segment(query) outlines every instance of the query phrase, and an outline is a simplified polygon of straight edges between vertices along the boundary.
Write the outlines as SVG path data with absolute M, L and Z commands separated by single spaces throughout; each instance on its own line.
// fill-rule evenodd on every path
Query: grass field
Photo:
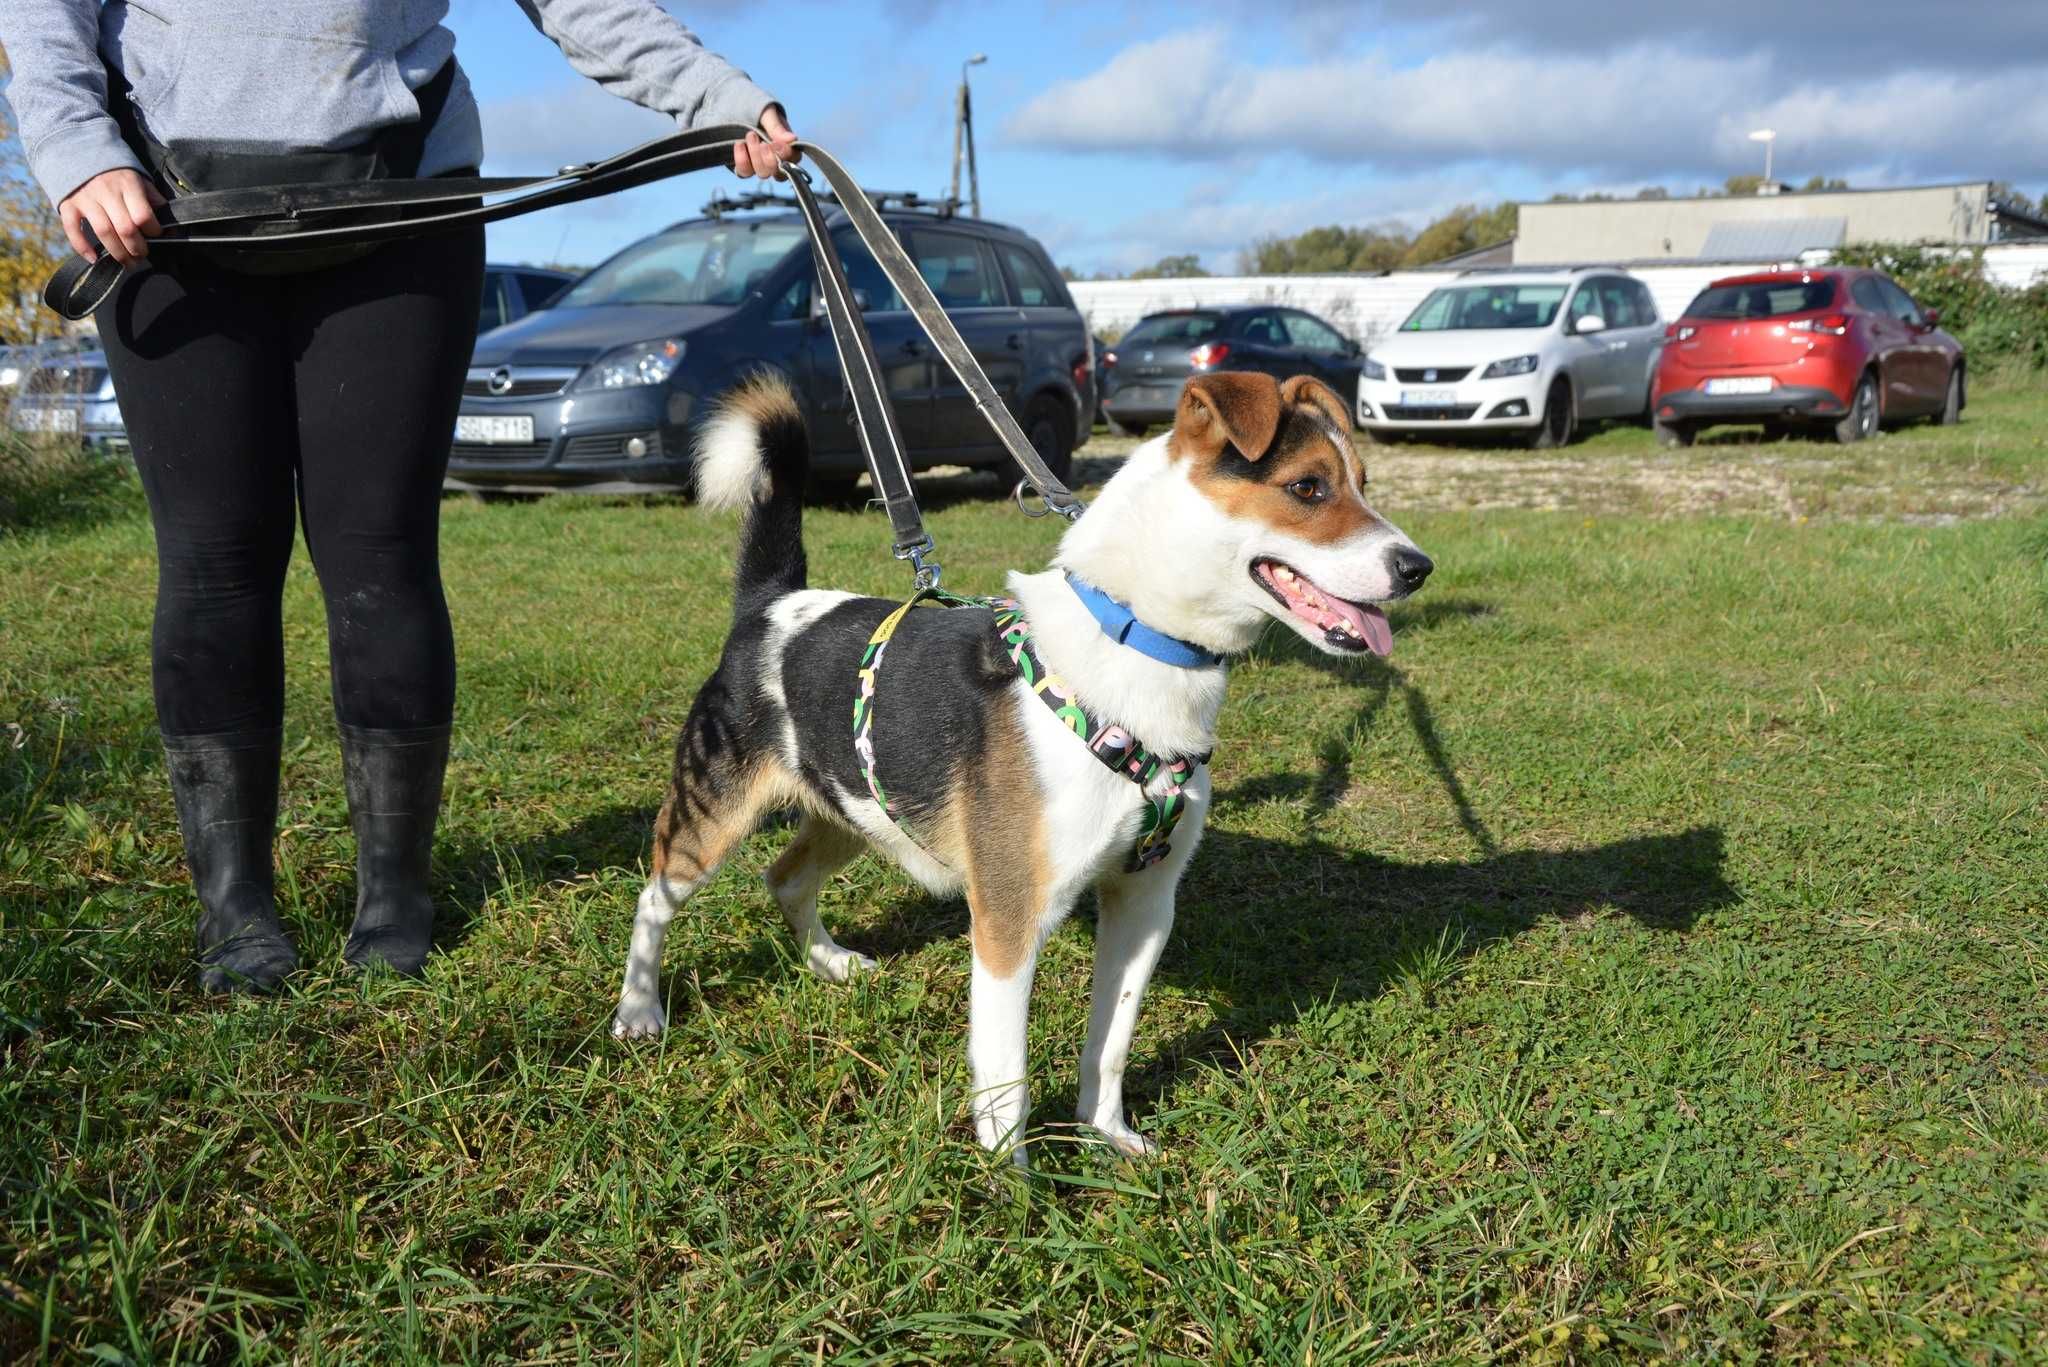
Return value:
M 965 1115 L 966 912 L 863 860 L 827 889 L 826 919 L 885 972 L 842 990 L 801 972 L 754 874 L 786 836 L 764 832 L 677 922 L 667 958 L 672 1031 L 657 1045 L 621 1046 L 606 1031 L 672 732 L 722 640 L 732 523 L 671 502 L 448 503 L 445 552 L 464 670 L 439 865 L 445 925 L 425 983 L 361 982 L 334 972 L 353 893 L 316 591 L 302 557 L 289 584 L 290 703 L 280 889 L 310 969 L 284 1001 L 210 1004 L 191 987 L 188 902 L 148 704 L 151 541 L 132 492 L 108 490 L 0 541 L 0 1356 L 118 1361 L 737 1360 L 1354 1362 L 1684 1360 L 1998 1362 L 2048 1359 L 2048 644 L 2046 399 L 2015 388 L 1979 395 L 1961 429 L 1909 429 L 1856 450 L 1733 442 L 1662 454 L 1641 430 L 1613 430 L 1559 455 L 1404 447 L 1371 451 L 1376 498 L 1438 561 L 1426 593 L 1397 611 L 1393 660 L 1335 664 L 1275 635 L 1236 670 L 1215 764 L 1217 805 L 1134 1047 L 1133 1105 L 1163 1157 L 1127 1165 L 1069 1128 L 1091 942 L 1085 913 L 1047 948 L 1032 1026 L 1038 1172 L 1022 1179 L 980 1154 Z M 1053 528 L 1010 512 L 986 476 L 929 482 L 949 584 L 978 592 L 1049 552 Z M 810 518 L 814 582 L 900 593 L 881 518 L 833 509 Z

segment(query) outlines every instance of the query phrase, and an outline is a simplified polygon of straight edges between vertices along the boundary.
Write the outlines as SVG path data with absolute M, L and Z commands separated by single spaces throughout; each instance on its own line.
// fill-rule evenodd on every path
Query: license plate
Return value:
M 534 442 L 534 421 L 531 415 L 462 415 L 457 418 L 454 440 L 465 443 L 488 444 L 528 444 Z
M 1774 386 L 1774 380 L 1767 376 L 1755 377 L 1732 377 L 1708 379 L 1703 388 L 1708 395 L 1748 395 L 1770 393 Z
M 1405 389 L 1401 391 L 1401 402 L 1404 406 L 1419 407 L 1449 407 L 1455 405 L 1455 391 L 1447 388 L 1435 389 Z
M 30 433 L 53 433 L 74 434 L 79 431 L 79 415 L 76 409 L 17 405 L 12 411 L 11 424 L 15 430 Z

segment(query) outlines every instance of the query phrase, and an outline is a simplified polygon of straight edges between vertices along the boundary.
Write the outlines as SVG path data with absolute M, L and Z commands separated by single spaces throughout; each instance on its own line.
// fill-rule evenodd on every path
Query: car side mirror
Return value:
M 812 322 L 822 322 L 826 317 L 826 305 L 821 290 L 812 290 L 809 306 L 809 316 Z M 866 291 L 854 287 L 852 295 L 856 309 L 863 313 L 868 310 L 870 301 Z
M 1572 329 L 1575 335 L 1588 335 L 1604 331 L 1607 325 L 1603 317 L 1596 314 L 1589 314 L 1578 319 Z
M 1938 327 L 1940 320 L 1940 313 L 1938 309 L 1929 308 L 1922 313 L 1922 325 L 1924 330 L 1931 331 Z

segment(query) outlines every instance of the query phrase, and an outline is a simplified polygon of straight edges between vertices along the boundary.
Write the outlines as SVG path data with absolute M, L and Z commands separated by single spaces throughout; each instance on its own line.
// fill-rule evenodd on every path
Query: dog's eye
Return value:
M 1289 484 L 1286 489 L 1291 495 L 1306 503 L 1319 503 L 1328 495 L 1322 480 L 1315 477 L 1305 477 Z

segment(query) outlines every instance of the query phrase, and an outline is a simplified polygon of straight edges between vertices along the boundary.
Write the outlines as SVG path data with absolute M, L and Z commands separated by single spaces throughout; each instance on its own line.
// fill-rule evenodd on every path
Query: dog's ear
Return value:
M 1288 407 L 1304 404 L 1315 406 L 1328 416 L 1339 431 L 1349 435 L 1352 424 L 1351 414 L 1341 398 L 1332 388 L 1323 382 L 1307 375 L 1298 375 L 1287 380 L 1280 388 L 1281 401 Z
M 1195 377 L 1184 387 L 1176 412 L 1173 441 L 1177 452 L 1213 459 L 1227 443 L 1246 459 L 1256 461 L 1272 446 L 1283 411 L 1279 384 L 1272 376 L 1259 373 L 1222 372 Z

